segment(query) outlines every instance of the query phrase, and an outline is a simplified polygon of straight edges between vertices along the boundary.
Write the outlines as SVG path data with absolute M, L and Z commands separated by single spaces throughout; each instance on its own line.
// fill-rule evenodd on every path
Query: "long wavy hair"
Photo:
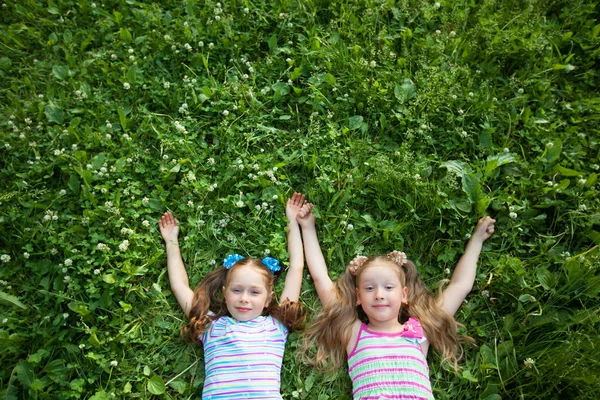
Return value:
M 252 258 L 244 258 L 234 264 L 231 268 L 227 269 L 222 265 L 215 270 L 208 273 L 195 289 L 189 316 L 189 322 L 182 327 L 180 332 L 183 339 L 187 342 L 201 345 L 200 337 L 209 329 L 211 323 L 221 317 L 229 314 L 222 290 L 228 288 L 232 271 L 245 266 L 252 266 L 264 276 L 266 289 L 269 293 L 273 293 L 276 276 L 270 272 L 260 259 Z M 293 302 L 288 299 L 284 299 L 280 305 L 275 299 L 263 311 L 262 315 L 270 315 L 282 322 L 290 331 L 300 329 L 304 326 L 305 318 L 305 312 L 299 302 Z
M 336 294 L 337 298 L 324 305 L 312 323 L 304 332 L 300 349 L 301 356 L 305 362 L 324 371 L 336 371 L 347 362 L 346 347 L 350 340 L 353 325 L 358 318 L 368 323 L 368 319 L 361 306 L 356 306 L 357 298 L 356 289 L 362 273 L 373 264 L 388 266 L 397 271 L 402 285 L 408 287 L 408 305 L 402 305 L 398 318 L 400 322 L 404 322 L 410 317 L 418 319 L 431 346 L 441 354 L 443 362 L 458 370 L 458 361 L 462 355 L 462 340 L 473 341 L 468 337 L 458 337 L 457 332 L 457 321 L 440 307 L 438 299 L 441 292 L 441 285 L 437 297 L 430 291 L 418 275 L 416 265 L 409 259 L 402 265 L 385 256 L 369 257 L 359 269 L 349 264 L 344 273 L 335 283 Z

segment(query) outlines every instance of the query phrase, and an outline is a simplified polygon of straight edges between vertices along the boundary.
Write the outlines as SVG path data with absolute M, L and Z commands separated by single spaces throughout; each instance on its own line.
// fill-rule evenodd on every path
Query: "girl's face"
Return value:
M 228 279 L 228 283 L 224 289 L 224 295 L 227 308 L 232 317 L 239 321 L 249 321 L 261 315 L 264 310 L 270 303 L 274 294 L 266 287 L 266 279 L 262 272 L 253 266 L 247 265 L 236 267 L 231 271 Z
M 390 266 L 384 263 L 373 262 L 361 272 L 358 278 L 356 291 L 357 295 L 357 305 L 361 305 L 369 320 L 369 324 L 376 325 L 388 324 L 393 325 L 399 323 L 398 319 L 402 304 L 407 304 L 407 300 L 408 288 L 402 285 L 400 279 L 396 266 Z

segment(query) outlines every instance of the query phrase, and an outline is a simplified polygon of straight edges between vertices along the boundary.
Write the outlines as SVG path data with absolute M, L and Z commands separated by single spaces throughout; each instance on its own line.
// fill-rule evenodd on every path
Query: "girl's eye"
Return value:
M 373 290 L 373 286 L 368 286 L 364 288 L 366 289 L 364 290 L 371 291 Z
M 241 291 L 241 289 L 236 288 L 231 290 L 235 293 L 240 293 Z
M 260 293 L 260 292 L 255 290 L 251 292 L 253 293 L 251 294 L 255 295 L 259 295 Z
M 387 288 L 385 289 L 389 290 L 393 290 L 395 288 L 391 285 L 389 285 L 385 287 Z

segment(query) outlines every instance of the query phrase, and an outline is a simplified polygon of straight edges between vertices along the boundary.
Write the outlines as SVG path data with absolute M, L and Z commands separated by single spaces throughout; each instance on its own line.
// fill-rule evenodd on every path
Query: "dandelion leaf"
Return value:
M 20 308 L 24 310 L 28 307 L 22 303 L 18 298 L 12 295 L 0 291 L 0 302 L 1 304 L 10 305 Z

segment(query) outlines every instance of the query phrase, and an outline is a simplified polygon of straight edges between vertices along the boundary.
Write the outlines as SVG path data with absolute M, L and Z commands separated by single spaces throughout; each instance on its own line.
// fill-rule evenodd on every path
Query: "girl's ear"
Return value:
M 402 303 L 406 305 L 408 305 L 408 288 L 406 285 L 403 289 L 403 296 Z
M 356 302 L 356 306 L 361 305 L 360 294 L 359 295 L 359 290 L 358 288 L 354 289 L 356 290 L 356 298 L 357 298 Z

